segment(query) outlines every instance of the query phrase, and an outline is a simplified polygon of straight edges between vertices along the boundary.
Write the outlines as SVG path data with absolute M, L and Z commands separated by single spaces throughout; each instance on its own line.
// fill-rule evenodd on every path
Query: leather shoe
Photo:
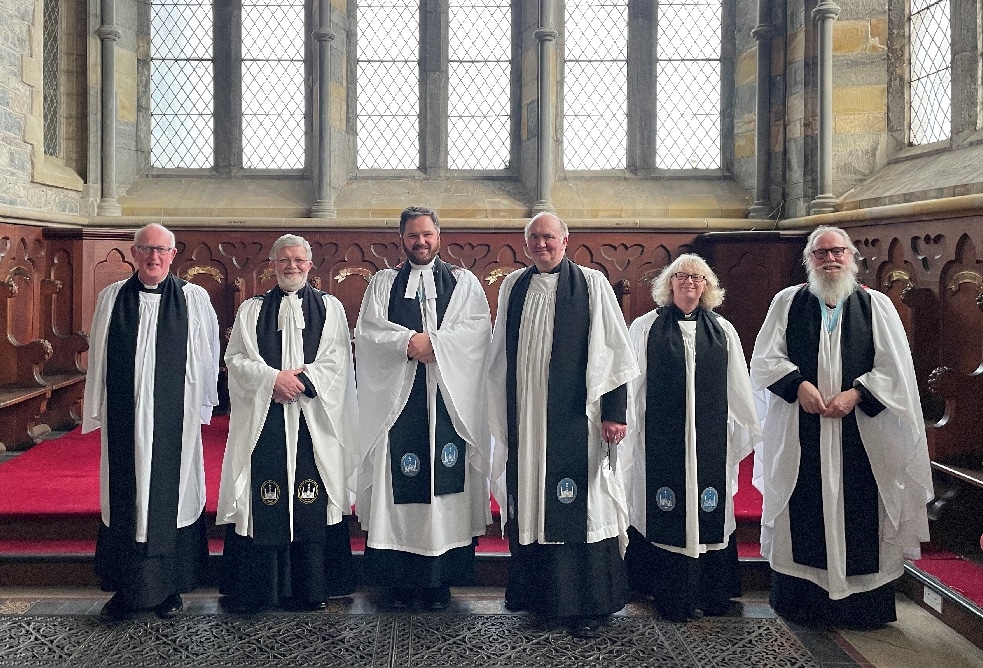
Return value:
M 232 614 L 247 615 L 255 614 L 260 612 L 264 609 L 263 605 L 227 595 L 221 598 L 220 602 L 223 609 Z
M 431 610 L 443 610 L 448 608 L 451 596 L 449 586 L 426 588 L 423 593 L 423 601 L 426 607 Z
M 397 587 L 389 588 L 388 597 L 389 607 L 393 610 L 404 610 L 410 607 L 413 603 L 413 591 L 411 588 Z
M 101 609 L 99 615 L 104 621 L 117 622 L 126 619 L 133 611 L 130 605 L 121 593 L 117 591 L 104 605 Z
M 162 619 L 170 619 L 174 617 L 184 609 L 183 601 L 181 595 L 176 593 L 169 596 L 161 603 L 154 607 L 155 614 Z
M 579 638 L 593 638 L 597 636 L 601 623 L 597 618 L 591 617 L 577 617 L 568 625 L 568 631 L 570 635 Z

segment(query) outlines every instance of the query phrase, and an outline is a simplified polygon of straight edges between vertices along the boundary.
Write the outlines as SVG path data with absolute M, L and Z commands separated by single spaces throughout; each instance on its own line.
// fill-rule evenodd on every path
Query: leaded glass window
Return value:
M 357 168 L 392 169 L 417 169 L 420 161 L 419 125 L 420 87 L 419 83 L 420 11 L 418 0 L 367 0 L 357 3 Z
M 452 169 L 505 169 L 509 167 L 510 149 L 511 3 L 507 0 L 449 0 L 448 167 Z
M 909 21 L 910 75 L 909 85 L 910 107 L 909 141 L 911 145 L 920 145 L 949 139 L 951 131 L 951 43 L 950 0 L 911 0 Z
M 710 169 L 720 167 L 721 29 L 721 0 L 659 0 L 657 4 L 656 66 L 656 167 L 666 169 Z
M 61 139 L 59 130 L 60 114 L 60 89 L 59 72 L 60 50 L 59 46 L 60 20 L 60 0 L 44 0 L 42 23 L 42 47 L 43 51 L 42 76 L 42 96 L 43 150 L 46 155 L 57 157 L 61 155 Z
M 242 163 L 245 168 L 300 169 L 304 167 L 305 146 L 304 35 L 304 0 L 245 0 L 242 6 Z
M 627 126 L 628 0 L 565 0 L 564 49 L 565 68 L 563 102 L 563 162 L 566 169 L 575 170 L 598 169 L 618 169 L 626 167 Z
M 151 4 L 151 148 L 150 162 L 152 166 L 166 168 L 210 168 L 214 161 L 212 28 L 212 8 L 210 0 L 154 0 Z

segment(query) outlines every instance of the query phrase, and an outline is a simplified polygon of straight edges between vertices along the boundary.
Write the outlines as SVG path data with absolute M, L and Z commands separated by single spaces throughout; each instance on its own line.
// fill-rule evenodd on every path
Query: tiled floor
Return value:
M 807 652 L 792 648 L 802 655 L 786 665 L 815 665 L 827 668 L 853 666 L 884 668 L 983 668 L 983 652 L 903 596 L 898 597 L 899 621 L 881 630 L 866 632 L 810 630 L 790 623 L 774 625 L 775 616 L 767 602 L 767 592 L 753 592 L 737 600 L 730 626 L 742 620 L 761 620 L 766 632 L 779 632 L 798 639 Z M 531 618 L 512 614 L 503 606 L 503 591 L 498 588 L 455 588 L 451 607 L 444 613 L 391 615 L 380 602 L 375 591 L 361 592 L 350 598 L 330 602 L 328 610 L 322 614 L 343 616 L 349 622 L 371 622 L 375 634 L 383 621 L 394 639 L 392 653 L 382 656 L 383 663 L 396 666 L 399 633 L 434 633 L 465 633 L 453 630 L 456 624 L 469 633 L 466 643 L 470 665 L 481 641 L 488 640 L 490 649 L 503 665 L 522 665 L 524 643 L 547 642 L 550 652 L 537 656 L 536 666 L 566 665 L 573 658 L 582 666 L 594 665 L 590 645 L 571 643 L 561 630 L 536 623 Z M 30 620 L 53 616 L 86 616 L 84 629 L 105 632 L 95 619 L 108 595 L 93 588 L 60 589 L 0 588 L 0 615 Z M 656 617 L 647 601 L 634 601 L 618 614 L 616 621 L 605 630 L 609 637 L 587 642 L 595 647 L 622 645 L 634 635 L 652 633 L 653 642 L 682 643 L 705 642 L 707 633 L 727 633 L 728 620 L 721 620 L 716 628 L 694 622 L 681 629 L 679 625 L 645 625 Z M 203 628 L 230 617 L 222 610 L 216 590 L 203 589 L 185 596 L 184 634 L 199 624 L 204 632 L 215 633 L 214 629 Z M 437 655 L 437 664 L 422 652 L 417 638 L 412 665 L 454 665 L 453 641 Z M 664 653 L 658 656 L 633 658 L 623 665 L 675 665 Z M 168 625 L 151 616 L 137 623 L 142 632 L 159 633 Z M 0 637 L 0 666 L 19 665 L 9 649 L 4 657 L 4 640 Z M 512 638 L 517 634 L 528 636 L 511 651 L 503 638 Z M 298 617 L 298 623 L 311 619 Z

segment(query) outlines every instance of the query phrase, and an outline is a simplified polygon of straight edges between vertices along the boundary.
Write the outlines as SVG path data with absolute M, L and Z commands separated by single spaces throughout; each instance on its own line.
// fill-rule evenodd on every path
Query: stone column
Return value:
M 330 46 L 336 35 L 330 28 L 330 0 L 318 0 L 319 27 L 312 33 L 317 43 L 318 71 L 316 95 L 318 110 L 317 119 L 317 145 L 314 161 L 315 186 L 317 200 L 311 210 L 311 218 L 337 218 L 337 212 L 334 206 L 331 188 L 330 63 Z
M 758 0 L 758 25 L 752 30 L 751 35 L 757 42 L 756 82 L 755 155 L 755 200 L 749 211 L 749 219 L 767 219 L 771 211 L 769 192 L 770 182 L 770 122 L 771 100 L 770 95 L 771 43 L 772 27 L 769 23 L 770 15 L 769 0 Z
M 810 204 L 810 214 L 830 213 L 835 211 L 836 199 L 832 192 L 833 168 L 832 162 L 833 128 L 832 98 L 833 88 L 832 70 L 833 52 L 833 24 L 840 12 L 840 8 L 831 0 L 822 0 L 811 13 L 818 26 L 818 88 L 817 92 L 818 104 L 818 154 L 817 195 Z
M 115 7 L 114 0 L 101 0 L 101 24 L 96 32 L 101 41 L 101 198 L 97 207 L 97 214 L 101 216 L 121 216 L 121 208 L 116 199 L 116 173 L 115 164 L 116 142 L 116 102 L 115 79 L 115 44 L 122 36 L 121 31 L 114 25 L 115 15 Z
M 533 208 L 533 213 L 547 212 L 555 212 L 555 208 L 551 201 L 551 193 L 554 177 L 554 157 L 553 153 L 555 120 L 554 92 L 556 88 L 555 43 L 558 34 L 554 27 L 555 0 L 540 0 L 540 27 L 535 32 L 535 36 L 539 43 L 538 143 L 537 148 L 538 171 L 537 188 L 538 199 Z

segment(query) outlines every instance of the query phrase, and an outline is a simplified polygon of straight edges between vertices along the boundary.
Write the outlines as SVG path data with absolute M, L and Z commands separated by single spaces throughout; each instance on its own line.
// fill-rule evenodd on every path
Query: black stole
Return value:
M 686 546 L 686 380 L 685 349 L 678 322 L 686 317 L 675 304 L 661 309 L 651 328 L 647 343 L 647 377 L 645 426 L 646 490 L 646 536 L 650 541 L 681 547 Z M 696 313 L 696 368 L 695 373 L 696 403 L 695 409 L 698 489 L 700 494 L 699 542 L 703 544 L 723 543 L 727 488 L 728 348 L 726 334 L 716 321 L 717 315 L 698 307 Z
M 436 424 L 435 443 L 441 466 L 432 465 L 429 432 L 429 418 L 426 381 L 426 365 L 417 363 L 413 385 L 405 407 L 389 431 L 389 448 L 393 497 L 396 504 L 418 503 L 429 504 L 431 500 L 431 473 L 433 477 L 433 492 L 436 496 L 463 492 L 465 480 L 466 442 L 456 432 L 439 389 L 436 398 Z M 408 261 L 400 267 L 391 289 L 388 310 L 388 320 L 417 332 L 424 332 L 420 300 L 416 297 L 407 299 L 405 293 L 412 267 Z M 436 309 L 439 329 L 457 282 L 450 265 L 441 261 L 439 257 L 434 260 L 433 269 L 437 294 Z
M 271 400 L 259 439 L 251 455 L 251 471 L 253 527 L 253 539 L 257 544 L 278 545 L 290 542 L 291 521 L 289 504 L 286 495 L 295 494 L 293 521 L 294 540 L 298 542 L 323 542 L 327 508 L 327 495 L 315 462 L 312 439 L 303 412 L 300 416 L 295 472 L 295 489 L 289 489 L 288 480 L 284 406 Z M 258 351 L 266 364 L 275 369 L 282 369 L 282 332 L 278 330 L 280 304 L 286 293 L 278 286 L 262 295 L 253 298 L 263 300 L 256 327 Z M 301 301 L 305 324 L 302 336 L 305 364 L 314 363 L 327 316 L 322 292 L 307 284 L 296 293 Z M 297 377 L 305 386 L 305 395 L 313 398 L 317 395 L 310 380 L 303 372 Z
M 587 543 L 588 472 L 588 421 L 585 408 L 587 396 L 586 375 L 590 329 L 590 294 L 582 269 L 565 257 L 554 271 L 559 273 L 556 295 L 552 348 L 548 379 L 545 496 L 545 540 L 552 542 Z M 517 370 L 516 355 L 525 300 L 532 275 L 540 272 L 533 266 L 526 269 L 513 286 L 507 307 L 507 328 L 506 332 L 508 445 L 507 478 L 510 518 L 515 517 L 521 500 L 518 491 L 518 413 L 516 396 Z
M 847 576 L 875 573 L 879 570 L 879 543 L 878 490 L 857 425 L 855 411 L 842 418 L 842 463 Z M 819 450 L 820 416 L 807 413 L 799 407 L 800 463 L 796 485 L 789 503 L 792 549 L 794 562 L 827 570 L 827 559 L 822 494 L 822 469 Z M 871 299 L 864 289 L 856 289 L 846 299 L 840 316 L 842 377 L 841 390 L 850 389 L 856 378 L 872 369 L 875 354 L 872 333 Z M 817 386 L 820 330 L 824 327 L 820 302 L 804 285 L 794 297 L 789 309 L 786 339 L 789 358 L 807 380 Z
M 184 281 L 170 274 L 152 291 L 146 290 L 135 272 L 121 288 L 114 303 L 107 334 L 106 365 L 107 421 L 103 426 L 107 431 L 110 501 L 109 540 L 115 550 L 125 552 L 135 548 L 136 505 L 136 483 L 134 441 L 135 422 L 134 373 L 140 318 L 140 291 L 160 292 L 161 298 L 156 325 L 157 338 L 155 347 L 153 434 L 146 556 L 172 555 L 175 548 L 185 405 L 184 397 L 189 326 L 187 301 L 183 291 Z

